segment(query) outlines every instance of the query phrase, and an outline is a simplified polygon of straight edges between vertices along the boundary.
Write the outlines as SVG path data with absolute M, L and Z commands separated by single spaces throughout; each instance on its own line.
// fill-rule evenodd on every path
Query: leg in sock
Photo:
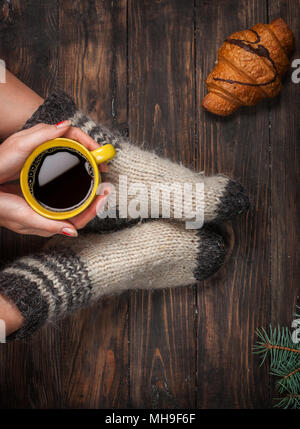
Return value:
M 71 119 L 73 125 L 80 128 L 87 133 L 100 144 L 112 143 L 117 148 L 117 155 L 110 165 L 109 171 L 104 180 L 115 185 L 118 203 L 119 183 L 120 176 L 126 176 L 128 188 L 132 183 L 139 183 L 146 186 L 147 190 L 145 197 L 149 202 L 151 197 L 151 187 L 155 182 L 163 188 L 175 183 L 183 188 L 184 183 L 192 185 L 191 196 L 191 212 L 195 213 L 199 211 L 200 216 L 204 216 L 204 222 L 223 221 L 245 212 L 249 206 L 248 196 L 243 187 L 237 182 L 223 175 L 205 177 L 200 173 L 196 173 L 179 164 L 174 163 L 155 154 L 141 149 L 131 144 L 118 135 L 111 132 L 101 125 L 96 123 L 83 113 L 78 110 L 72 98 L 62 92 L 56 92 L 48 97 L 43 104 L 26 123 L 24 127 L 28 128 L 41 122 L 54 123 L 66 119 Z M 178 199 L 172 197 L 170 208 L 170 219 L 176 218 Z M 196 184 L 203 184 L 203 200 L 197 203 Z M 159 217 L 161 217 L 162 199 L 161 193 L 156 196 L 159 209 Z M 181 220 L 185 222 L 188 218 L 183 214 Z M 146 217 L 150 217 L 149 210 Z M 128 204 L 130 201 L 130 196 L 128 196 Z
M 8 339 L 18 339 L 31 334 L 46 323 L 62 318 L 67 314 L 104 296 L 120 293 L 128 289 L 152 289 L 189 285 L 206 278 L 218 270 L 224 260 L 225 254 L 223 239 L 208 226 L 198 231 L 185 229 L 181 224 L 162 221 L 155 221 L 136 225 L 110 234 L 86 234 L 74 239 L 66 239 L 58 236 L 50 240 L 43 252 L 21 258 L 3 269 L 0 273 L 0 294 L 8 299 L 18 308 L 24 319 L 22 328 L 10 335 Z

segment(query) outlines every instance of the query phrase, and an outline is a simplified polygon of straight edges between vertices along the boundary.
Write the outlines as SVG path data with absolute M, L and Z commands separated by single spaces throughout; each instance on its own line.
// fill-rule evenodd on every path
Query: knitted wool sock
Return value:
M 44 252 L 21 258 L 5 268 L 0 273 L 0 293 L 15 303 L 25 320 L 23 327 L 8 337 L 9 340 L 22 338 L 33 333 L 44 324 L 58 319 L 80 307 L 85 306 L 105 295 L 116 294 L 128 289 L 154 289 L 190 285 L 213 274 L 223 262 L 225 254 L 223 240 L 208 225 L 198 231 L 188 230 L 176 222 L 157 221 L 142 223 L 126 229 L 108 234 L 82 234 L 79 238 L 69 239 L 57 236 L 47 242 Z
M 62 120 L 71 119 L 73 125 L 82 129 L 100 144 L 112 143 L 117 148 L 117 155 L 110 165 L 109 171 L 105 176 L 105 181 L 112 183 L 116 190 L 116 201 L 118 205 L 120 188 L 119 183 L 120 176 L 126 177 L 127 188 L 135 182 L 146 186 L 146 192 L 139 193 L 142 208 L 146 207 L 146 211 L 140 216 L 146 218 L 151 217 L 150 200 L 154 207 L 158 207 L 157 217 L 162 217 L 162 192 L 151 193 L 153 184 L 158 184 L 161 191 L 168 190 L 168 184 L 175 184 L 176 191 L 170 195 L 170 219 L 178 218 L 178 212 L 183 222 L 190 219 L 189 213 L 193 213 L 206 222 L 226 220 L 244 212 L 248 209 L 249 203 L 246 192 L 239 183 L 221 175 L 206 177 L 199 173 L 194 172 L 180 165 L 160 157 L 153 153 L 141 149 L 127 142 L 101 125 L 96 123 L 87 116 L 78 110 L 74 102 L 68 95 L 59 91 L 49 96 L 28 121 L 23 128 L 28 128 L 42 122 L 53 124 Z M 191 199 L 190 211 L 186 215 L 179 191 L 179 187 L 184 193 L 184 184 L 189 184 L 193 186 L 187 193 Z M 202 202 L 196 195 L 196 183 L 204 184 Z M 131 218 L 127 213 L 123 214 L 119 209 L 120 218 Z M 128 195 L 128 205 L 133 197 Z

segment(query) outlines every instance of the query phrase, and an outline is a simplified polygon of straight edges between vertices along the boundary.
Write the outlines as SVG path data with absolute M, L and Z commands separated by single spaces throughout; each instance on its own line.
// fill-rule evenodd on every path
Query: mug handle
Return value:
M 105 145 L 100 147 L 92 151 L 91 150 L 91 154 L 95 160 L 98 165 L 104 162 L 107 162 L 113 159 L 116 154 L 116 151 L 113 145 L 111 144 L 107 144 Z

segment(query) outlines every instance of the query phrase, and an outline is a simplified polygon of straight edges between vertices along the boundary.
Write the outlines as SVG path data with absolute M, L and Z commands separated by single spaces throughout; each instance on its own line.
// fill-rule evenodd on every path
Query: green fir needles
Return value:
M 253 348 L 254 353 L 260 355 L 262 359 L 261 366 L 265 361 L 267 356 L 269 356 L 270 364 L 270 374 L 276 377 L 276 389 L 281 396 L 273 399 L 276 400 L 275 407 L 300 409 L 300 331 L 300 314 L 294 316 L 299 319 L 294 320 L 293 325 L 294 329 L 292 333 L 287 327 L 269 328 L 269 333 L 263 328 L 255 330 L 258 338 L 256 344 Z

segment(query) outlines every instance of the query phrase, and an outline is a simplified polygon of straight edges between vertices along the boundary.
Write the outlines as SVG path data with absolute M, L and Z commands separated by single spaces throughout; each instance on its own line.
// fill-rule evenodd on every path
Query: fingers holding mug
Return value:
M 64 135 L 64 137 L 74 140 L 75 140 L 80 143 L 84 146 L 89 150 L 92 151 L 100 147 L 98 143 L 82 130 L 79 128 L 74 127 L 70 127 Z
M 88 150 L 93 151 L 99 148 L 100 146 L 97 142 L 82 130 L 79 128 L 74 127 L 70 127 L 64 135 L 64 137 L 78 141 L 80 143 L 88 149 Z M 109 170 L 109 166 L 104 162 L 98 165 L 98 167 L 100 172 L 107 173 Z

